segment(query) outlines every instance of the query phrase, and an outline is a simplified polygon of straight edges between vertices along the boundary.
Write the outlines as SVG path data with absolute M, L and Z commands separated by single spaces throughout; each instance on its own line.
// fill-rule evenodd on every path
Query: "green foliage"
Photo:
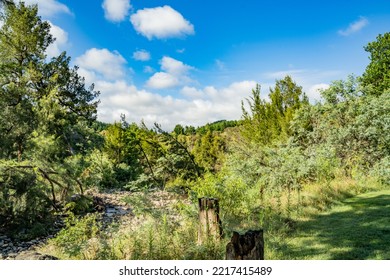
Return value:
M 322 92 L 326 103 L 308 107 L 304 107 L 298 114 L 292 123 L 293 135 L 294 141 L 307 150 L 307 154 L 314 154 L 310 150 L 316 149 L 317 144 L 327 148 L 333 153 L 335 158 L 344 166 L 345 172 L 349 173 L 352 168 L 358 166 L 365 169 L 370 168 L 380 159 L 388 155 L 390 151 L 389 146 L 390 137 L 389 130 L 390 125 L 389 102 L 389 94 L 386 92 L 379 96 L 361 96 L 360 87 L 355 77 L 351 77 L 346 81 L 338 81 L 333 83 L 330 88 Z
M 373 95 L 378 96 L 384 92 L 390 90 L 390 34 L 389 32 L 382 34 L 377 36 L 376 41 L 371 42 L 364 48 L 366 52 L 370 52 L 370 62 L 366 69 L 361 78 L 361 84 L 365 87 L 364 92 L 369 95 Z
M 214 131 L 223 132 L 226 128 L 235 127 L 237 126 L 241 123 L 238 121 L 232 120 L 230 121 L 224 120 L 220 120 L 212 123 L 209 123 L 203 126 L 197 128 L 196 131 L 197 134 L 203 135 L 209 132 L 216 132 Z
M 34 223 L 44 221 L 48 214 L 48 210 L 52 204 L 49 198 L 49 194 L 44 186 L 42 180 L 42 176 L 36 168 L 29 167 L 28 162 L 19 163 L 15 161 L 2 161 L 0 163 L 0 223 L 1 227 L 9 226 L 12 228 L 17 228 L 22 226 L 27 227 L 31 227 Z
M 271 87 L 269 97 L 271 102 L 268 102 L 260 98 L 260 85 L 256 85 L 256 89 L 253 89 L 251 98 L 247 100 L 250 111 L 249 113 L 244 107 L 244 103 L 242 103 L 243 119 L 242 134 L 250 140 L 263 145 L 267 145 L 272 143 L 277 140 L 281 140 L 285 139 L 291 135 L 290 127 L 290 123 L 293 118 L 296 111 L 304 105 L 308 104 L 308 100 L 301 87 L 295 84 L 290 76 L 286 76 L 284 79 L 276 81 L 275 89 Z
M 214 133 L 210 131 L 200 136 L 196 141 L 194 147 L 191 151 L 195 158 L 195 161 L 205 170 L 210 172 L 214 172 L 218 170 L 218 167 L 222 164 L 224 155 L 226 151 L 226 144 L 224 140 L 219 133 Z
M 371 176 L 373 176 L 381 183 L 386 186 L 390 186 L 390 156 L 386 156 L 376 163 L 370 172 Z
M 156 129 L 159 134 L 160 151 L 162 156 L 157 160 L 158 166 L 156 172 L 160 177 L 162 182 L 166 185 L 170 187 L 178 186 L 185 187 L 188 181 L 193 181 L 202 174 L 199 166 L 196 162 L 187 145 L 180 138 L 166 132 L 157 124 L 155 124 Z
M 71 212 L 75 215 L 82 215 L 93 211 L 93 199 L 90 197 L 84 195 L 76 194 L 71 197 L 69 202 L 64 206 L 66 210 Z
M 88 241 L 92 238 L 96 237 L 98 233 L 100 226 L 97 221 L 98 217 L 98 214 L 89 214 L 79 219 L 71 213 L 70 214 L 66 221 L 66 227 L 59 232 L 55 238 L 50 241 L 50 243 L 61 248 L 62 252 L 61 253 L 68 258 L 75 259 L 81 259 L 83 251 L 88 245 Z
M 67 226 L 53 240 L 52 245 L 61 248 L 61 255 L 67 258 L 187 259 L 223 259 L 224 242 L 209 242 L 201 246 L 196 245 L 197 219 L 194 204 L 177 203 L 174 210 L 165 211 L 155 210 L 148 190 L 160 188 L 189 190 L 193 198 L 207 196 L 219 199 L 224 230 L 229 233 L 232 229 L 265 228 L 273 246 L 279 242 L 272 234 L 282 239 L 294 230 L 295 219 L 307 219 L 310 215 L 327 209 L 342 199 L 372 189 L 390 185 L 390 86 L 389 33 L 377 36 L 377 41 L 368 44 L 365 49 L 370 55 L 371 61 L 362 77 L 351 76 L 344 80 L 333 82 L 327 90 L 322 91 L 322 102 L 311 105 L 302 89 L 288 76 L 276 82 L 274 87 L 270 89 L 269 100 L 261 98 L 259 85 L 254 89 L 246 104 L 242 103 L 243 117 L 241 121 L 219 121 L 199 127 L 176 125 L 171 134 L 163 130 L 156 124 L 153 130 L 142 124 L 127 123 L 124 116 L 113 125 L 95 121 L 98 92 L 85 86 L 84 79 L 77 74 L 77 67 L 70 67 L 70 59 L 65 53 L 47 60 L 46 49 L 55 40 L 50 33 L 50 24 L 39 17 L 37 6 L 27 6 L 23 3 L 11 4 L 1 1 L 3 8 L 0 19 L 4 23 L 0 30 L 0 227 L 16 229 L 21 226 L 29 227 L 34 235 L 44 231 L 48 216 L 68 210 Z M 92 210 L 92 200 L 83 195 L 84 189 L 94 187 L 102 190 L 115 188 L 146 192 L 127 199 L 137 217 L 146 221 L 123 231 L 119 225 L 99 234 L 100 226 L 97 214 L 88 214 L 81 218 L 74 217 Z M 170 211 L 179 212 L 172 216 Z
M 39 17 L 37 6 L 27 6 L 22 2 L 14 5 L 5 5 L 0 19 L 3 23 L 0 32 L 0 152 L 2 185 L 0 192 L 5 209 L 1 215 L 8 215 L 3 219 L 8 225 L 17 223 L 28 224 L 41 220 L 54 209 L 58 209 L 59 205 L 76 186 L 82 193 L 83 189 L 79 177 L 83 168 L 83 162 L 78 155 L 85 155 L 97 139 L 89 126 L 96 116 L 97 103 L 95 99 L 99 93 L 93 91 L 93 87 L 85 88 L 84 79 L 77 74 L 77 68 L 70 68 L 70 58 L 64 53 L 47 61 L 46 48 L 55 41 L 50 32 L 50 24 Z

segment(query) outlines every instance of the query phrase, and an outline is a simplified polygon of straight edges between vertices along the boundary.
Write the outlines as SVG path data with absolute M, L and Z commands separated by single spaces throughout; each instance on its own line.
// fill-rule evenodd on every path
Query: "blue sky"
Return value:
M 80 67 L 80 73 L 101 92 L 98 119 L 108 122 L 118 120 L 121 113 L 125 114 L 128 121 L 139 123 L 142 119 L 150 126 L 156 121 L 169 130 L 177 123 L 196 126 L 222 119 L 238 119 L 242 116 L 240 102 L 251 95 L 251 90 L 257 83 L 261 84 L 264 99 L 274 82 L 288 74 L 305 90 L 312 102 L 319 99 L 318 89 L 327 87 L 333 80 L 344 79 L 350 74 L 361 75 L 368 63 L 368 55 L 363 48 L 368 42 L 375 40 L 377 35 L 390 31 L 390 1 L 302 1 L 296 1 L 164 0 L 25 0 L 28 4 L 38 3 L 42 18 L 51 21 L 53 34 L 57 39 L 56 43 L 48 49 L 48 56 L 54 56 L 65 50 L 72 58 L 72 63 Z

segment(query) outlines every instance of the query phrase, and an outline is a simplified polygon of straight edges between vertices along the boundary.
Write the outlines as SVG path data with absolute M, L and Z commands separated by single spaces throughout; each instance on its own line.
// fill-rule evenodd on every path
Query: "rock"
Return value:
M 7 259 L 13 259 L 19 254 L 16 253 L 9 253 Z
M 114 208 L 107 208 L 106 211 L 108 213 L 115 213 L 117 210 Z
M 41 254 L 37 252 L 33 251 L 25 251 L 27 252 L 23 252 L 15 256 L 15 260 L 57 260 L 59 259 L 55 257 L 50 255 Z

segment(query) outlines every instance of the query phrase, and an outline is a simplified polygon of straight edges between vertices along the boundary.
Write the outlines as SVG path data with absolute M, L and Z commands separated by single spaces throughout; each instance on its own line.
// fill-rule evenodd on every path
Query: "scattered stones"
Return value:
M 112 222 L 116 222 L 119 224 L 129 226 L 135 226 L 144 222 L 144 217 L 136 216 L 137 211 L 133 210 L 133 206 L 130 204 L 125 202 L 125 198 L 134 195 L 130 192 L 124 191 L 111 191 L 113 192 L 99 193 L 91 192 L 86 194 L 93 198 L 93 208 L 102 214 L 102 230 L 108 228 Z M 36 251 L 36 248 L 46 243 L 48 239 L 54 238 L 55 235 L 51 234 L 45 237 L 22 242 L 12 240 L 1 231 L 0 240 L 0 260 L 12 259 L 23 260 L 50 260 L 55 259 L 55 257 L 41 254 Z M 165 209 L 166 210 L 173 205 L 175 201 L 182 200 L 164 191 L 157 191 L 146 194 L 148 206 L 146 208 L 150 211 Z M 59 230 L 64 227 L 64 222 L 61 218 L 54 222 L 53 227 Z M 141 194 L 134 194 L 137 198 Z M 72 199 L 77 199 L 80 197 L 76 196 Z
M 14 257 L 15 260 L 57 260 L 59 259 L 53 256 L 41 254 L 35 251 L 27 251 L 19 254 Z

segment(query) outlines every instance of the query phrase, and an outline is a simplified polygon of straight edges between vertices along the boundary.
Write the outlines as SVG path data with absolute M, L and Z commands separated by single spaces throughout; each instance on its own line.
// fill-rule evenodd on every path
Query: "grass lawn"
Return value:
M 310 220 L 298 222 L 296 231 L 288 238 L 285 240 L 285 244 L 280 249 L 280 258 L 285 259 L 344 260 L 353 259 L 357 260 L 374 259 L 390 259 L 390 190 L 385 190 L 363 194 L 346 200 L 342 204 L 333 208 L 328 212 L 319 215 L 313 216 Z

